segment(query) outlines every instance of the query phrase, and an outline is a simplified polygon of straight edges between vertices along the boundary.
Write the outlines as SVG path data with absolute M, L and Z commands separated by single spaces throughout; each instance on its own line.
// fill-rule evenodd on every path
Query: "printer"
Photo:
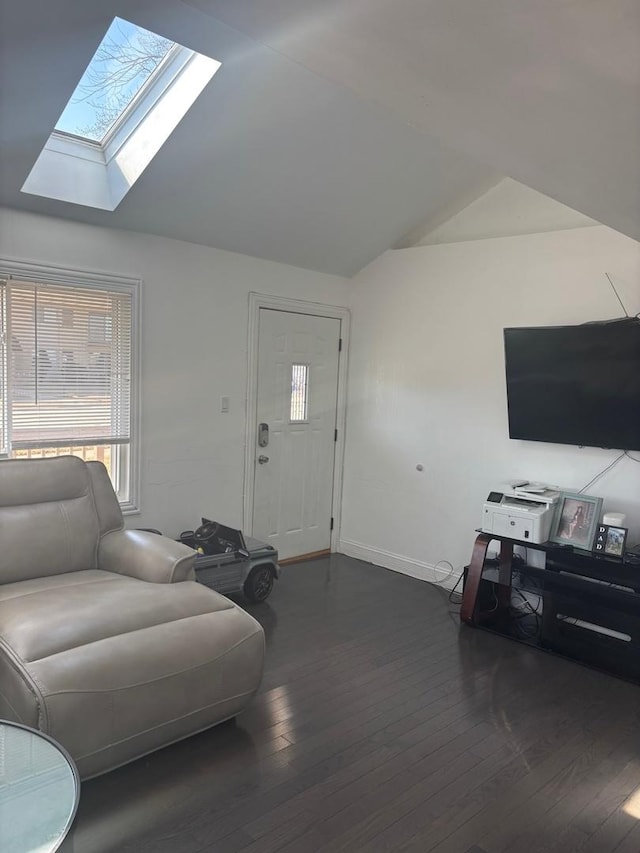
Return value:
M 558 489 L 541 484 L 518 481 L 514 484 L 509 484 L 489 493 L 483 507 L 482 532 L 502 536 L 527 543 L 541 544 L 548 540 L 560 495 Z

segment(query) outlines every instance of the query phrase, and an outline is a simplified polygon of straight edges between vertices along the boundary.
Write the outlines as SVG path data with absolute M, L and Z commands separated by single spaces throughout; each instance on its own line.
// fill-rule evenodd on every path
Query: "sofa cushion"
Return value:
M 100 570 L 89 570 L 0 586 L 0 635 L 22 661 L 31 662 L 116 636 L 201 614 L 233 609 L 233 603 L 221 596 L 202 596 L 200 587 L 196 583 L 166 584 L 150 583 Z
M 71 500 L 86 495 L 89 485 L 89 475 L 86 468 L 86 463 L 76 457 L 66 456 L 48 459 L 14 460 L 2 460 L 2 488 L 0 492 L 0 507 L 35 505 L 54 502 Z
M 13 717 L 51 734 L 71 752 L 85 778 L 238 713 L 260 684 L 265 641 L 260 624 L 230 601 L 194 581 L 163 585 L 92 570 L 0 586 L 0 643 L 5 653 L 0 658 L 0 712 L 5 706 Z
M 68 456 L 59 458 L 26 460 L 2 460 L 0 466 L 0 585 L 30 578 L 96 568 L 100 526 L 95 504 L 91 478 L 86 464 L 78 458 Z

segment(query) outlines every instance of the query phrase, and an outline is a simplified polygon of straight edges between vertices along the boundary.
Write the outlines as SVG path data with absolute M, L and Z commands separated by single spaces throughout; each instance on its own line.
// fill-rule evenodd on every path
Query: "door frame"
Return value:
M 338 366 L 336 424 L 338 435 L 335 445 L 331 516 L 335 520 L 331 536 L 331 551 L 336 552 L 340 536 L 340 531 L 346 419 L 346 396 L 350 325 L 350 312 L 348 308 L 283 297 L 271 296 L 250 291 L 249 296 L 248 338 L 248 364 L 246 410 L 243 516 L 243 529 L 253 535 L 253 520 L 255 473 L 255 456 L 258 374 L 258 342 L 260 310 L 265 309 L 337 319 L 341 320 L 340 333 L 342 344 Z

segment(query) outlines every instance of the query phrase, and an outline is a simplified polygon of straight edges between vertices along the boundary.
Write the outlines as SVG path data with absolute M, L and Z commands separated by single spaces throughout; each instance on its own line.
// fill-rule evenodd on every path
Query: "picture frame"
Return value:
M 552 524 L 549 541 L 563 545 L 568 545 L 584 551 L 592 551 L 597 529 L 600 521 L 603 499 L 598 497 L 577 493 L 561 492 Z
M 622 559 L 624 555 L 628 530 L 627 528 L 611 525 L 599 524 L 597 528 L 593 549 L 594 553 Z

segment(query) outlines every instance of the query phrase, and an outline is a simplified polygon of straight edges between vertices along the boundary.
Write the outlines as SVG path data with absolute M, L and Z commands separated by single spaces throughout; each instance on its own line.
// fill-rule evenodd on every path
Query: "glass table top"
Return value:
M 80 786 L 78 774 L 74 764 L 63 748 L 41 732 L 0 720 L 0 852 L 5 853 L 50 853 L 58 849 L 71 825 L 78 805 Z

